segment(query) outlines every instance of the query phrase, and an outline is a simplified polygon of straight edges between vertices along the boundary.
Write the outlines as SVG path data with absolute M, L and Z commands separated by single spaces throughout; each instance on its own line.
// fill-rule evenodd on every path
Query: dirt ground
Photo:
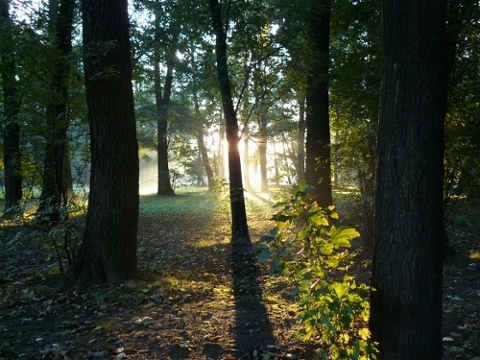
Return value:
M 87 290 L 59 288 L 58 264 L 52 251 L 28 238 L 12 241 L 19 228 L 0 226 L 0 359 L 219 359 L 314 359 L 315 344 L 302 342 L 294 336 L 300 325 L 295 317 L 295 306 L 288 287 L 278 279 L 268 278 L 266 269 L 257 267 L 253 244 L 232 248 L 229 242 L 229 225 L 224 218 L 213 217 L 206 211 L 194 214 L 178 213 L 160 218 L 153 213 L 142 213 L 139 228 L 139 266 L 143 280 L 93 287 Z M 473 208 L 449 226 L 449 233 L 458 253 L 446 264 L 444 274 L 444 360 L 463 359 L 480 359 L 480 260 L 469 257 L 472 250 L 480 251 L 478 208 Z M 254 241 L 273 225 L 261 217 L 250 220 L 251 236 Z

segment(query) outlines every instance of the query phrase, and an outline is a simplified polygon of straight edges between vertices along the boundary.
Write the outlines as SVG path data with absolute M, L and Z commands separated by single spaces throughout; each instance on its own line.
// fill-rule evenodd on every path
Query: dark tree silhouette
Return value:
M 17 83 L 15 78 L 16 66 L 13 57 L 14 52 L 12 48 L 13 47 L 12 24 L 9 12 L 9 0 L 0 0 L 0 28 L 2 39 L 0 39 L 2 57 L 1 62 L 2 66 L 1 70 L 1 86 L 3 90 L 3 103 L 5 122 L 3 133 L 3 138 L 5 186 L 5 210 L 2 218 L 8 219 L 13 217 L 19 213 L 18 205 L 22 199 L 22 179 L 20 173 L 21 156 L 20 143 L 20 125 L 16 118 L 19 112 L 20 104 L 17 88 Z
M 307 107 L 306 118 L 306 158 L 305 181 L 314 187 L 311 194 L 322 208 L 332 205 L 331 184 L 330 139 L 329 98 L 328 90 L 329 62 L 330 18 L 331 0 L 312 1 L 309 22 L 309 33 L 312 44 L 312 52 L 310 62 L 310 66 L 307 83 L 306 103 Z
M 72 51 L 72 28 L 75 5 L 75 0 L 61 0 L 57 10 L 55 1 L 49 4 L 52 8 L 50 21 L 52 25 L 54 43 L 57 51 L 51 84 L 50 102 L 47 106 L 46 146 L 45 151 L 42 190 L 38 212 L 41 217 L 46 217 L 49 221 L 58 222 L 61 218 L 60 207 L 66 205 L 68 201 L 67 196 L 68 186 L 67 177 L 70 173 L 68 160 L 68 140 L 67 136 L 68 124 L 67 102 L 68 94 L 68 78 L 70 71 L 70 55 Z
M 137 275 L 137 233 L 139 197 L 138 193 L 139 163 L 131 77 L 132 77 L 127 0 L 84 0 L 82 4 L 83 20 L 83 37 L 85 52 L 84 62 L 91 143 L 91 169 L 90 190 L 85 234 L 78 256 L 67 275 L 67 283 L 78 282 L 82 284 L 117 281 L 133 278 Z
M 173 61 L 172 59 L 174 52 L 175 45 L 171 48 L 167 49 L 167 70 L 164 84 L 162 90 L 160 75 L 160 50 L 155 47 L 154 66 L 154 74 L 157 124 L 157 150 L 158 180 L 157 195 L 174 195 L 174 191 L 171 184 L 170 173 L 168 159 L 168 118 L 170 104 L 173 79 Z M 160 16 L 158 15 L 159 8 L 155 8 L 155 23 L 156 41 L 159 42 L 161 38 Z
M 248 230 L 244 196 L 240 156 L 238 146 L 240 138 L 238 134 L 239 128 L 235 110 L 233 105 L 231 88 L 228 71 L 226 33 L 223 24 L 221 14 L 222 7 L 217 0 L 209 0 L 213 27 L 216 39 L 216 53 L 217 71 L 226 125 L 226 134 L 228 145 L 228 162 L 230 186 L 230 198 L 232 221 L 232 240 L 250 240 Z
M 442 311 L 442 246 L 443 224 L 442 197 L 445 111 L 447 86 L 446 41 L 446 0 L 404 1 L 383 1 L 383 48 L 381 106 L 378 140 L 378 162 L 376 194 L 375 242 L 373 264 L 372 285 L 376 290 L 371 293 L 371 314 L 370 325 L 374 340 L 379 342 L 380 354 L 377 359 L 393 360 L 414 359 L 442 359 L 441 325 Z

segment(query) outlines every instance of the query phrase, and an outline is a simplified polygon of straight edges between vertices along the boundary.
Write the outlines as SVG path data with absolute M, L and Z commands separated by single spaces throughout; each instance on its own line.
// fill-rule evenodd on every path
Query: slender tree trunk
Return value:
M 171 63 L 167 67 L 167 72 L 163 94 L 162 96 L 161 91 L 159 69 L 159 64 L 156 60 L 155 69 L 155 84 L 156 104 L 157 126 L 157 151 L 158 155 L 157 159 L 158 163 L 158 184 L 157 195 L 174 195 L 174 191 L 171 184 L 170 178 L 168 158 L 168 135 L 167 131 L 168 125 L 168 112 L 170 103 L 171 89 L 173 77 L 173 67 Z
M 18 207 L 22 198 L 22 178 L 20 174 L 21 157 L 20 140 L 20 127 L 17 117 L 20 108 L 20 104 L 15 76 L 16 72 L 16 66 L 14 61 L 12 48 L 13 46 L 12 25 L 9 12 L 9 0 L 0 0 L 0 28 L 2 39 L 0 40 L 2 57 L 1 64 L 3 65 L 1 70 L 3 95 L 3 104 L 5 120 L 3 139 L 5 186 L 5 208 L 3 216 L 4 219 L 10 219 L 22 212 Z
M 259 125 L 259 158 L 260 164 L 261 186 L 261 192 L 268 192 L 269 190 L 268 186 L 267 169 L 267 144 L 268 140 L 267 123 L 268 123 L 267 118 L 267 114 L 263 113 L 260 118 Z
M 174 191 L 171 183 L 168 158 L 168 149 L 169 145 L 168 136 L 168 117 L 170 104 L 171 92 L 173 80 L 173 64 L 170 53 L 167 57 L 167 70 L 162 95 L 162 89 L 160 77 L 160 58 L 159 51 L 156 47 L 154 51 L 154 73 L 155 91 L 156 105 L 157 127 L 157 158 L 158 182 L 157 195 L 174 195 Z M 155 30 L 157 38 L 156 41 L 160 42 L 160 33 L 162 30 L 160 24 L 160 17 L 156 12 L 155 19 Z M 156 8 L 155 12 L 159 11 Z
M 375 241 L 372 275 L 372 285 L 375 289 L 371 295 L 371 314 L 370 325 L 374 340 L 379 342 L 380 353 L 378 360 L 401 360 L 408 359 L 437 360 L 442 358 L 442 243 L 443 225 L 442 202 L 444 131 L 447 81 L 445 20 L 446 0 L 404 1 L 384 1 L 383 3 L 383 27 L 382 100 L 377 152 L 378 160 L 376 196 Z
M 305 114 L 305 99 L 306 98 L 302 97 L 298 100 L 299 108 L 298 135 L 297 146 L 298 149 L 297 154 L 297 175 L 299 184 L 305 180 L 305 133 L 306 129 Z
M 244 128 L 243 135 L 244 146 L 243 151 L 243 156 L 242 171 L 244 188 L 248 191 L 251 191 L 250 180 L 250 174 L 249 167 L 250 169 L 249 152 L 250 132 L 249 128 L 248 123 L 246 123 Z
M 73 16 L 75 4 L 75 0 L 61 0 L 58 4 L 54 1 L 52 2 L 51 17 L 50 21 L 53 25 L 49 28 L 54 32 L 54 40 L 58 55 L 57 62 L 51 86 L 51 101 L 47 106 L 47 123 L 42 192 L 41 194 L 39 207 L 37 212 L 39 216 L 49 221 L 56 222 L 60 221 L 63 213 L 59 208 L 67 204 L 67 173 L 68 145 L 67 133 L 68 125 L 68 111 L 67 107 L 68 89 L 68 79 L 70 71 L 70 61 L 69 57 L 72 51 L 72 32 Z
M 91 169 L 90 190 L 85 233 L 78 257 L 67 275 L 67 283 L 78 282 L 83 285 L 94 283 L 121 281 L 137 277 L 137 244 L 139 162 L 132 85 L 132 77 L 127 0 L 82 0 L 85 79 L 91 142 Z M 107 52 L 105 44 L 109 44 Z
M 312 194 L 322 208 L 332 205 L 331 182 L 330 149 L 329 100 L 328 88 L 329 66 L 330 11 L 331 10 L 331 0 L 319 0 L 312 3 L 312 10 L 310 16 L 310 36 L 313 43 L 313 51 L 307 85 L 306 104 L 307 102 L 306 127 L 307 131 L 306 138 L 306 165 L 305 178 L 306 182 L 314 187 Z
M 221 17 L 221 6 L 217 0 L 209 0 L 209 4 L 211 12 L 213 28 L 216 39 L 216 47 L 217 71 L 223 105 L 226 124 L 226 134 L 228 145 L 228 162 L 230 186 L 230 197 L 232 221 L 232 238 L 233 242 L 250 241 L 249 236 L 243 188 L 241 164 L 240 156 L 238 146 L 239 140 L 238 129 L 238 123 L 232 100 L 232 95 L 227 62 L 227 53 L 226 34 Z
M 225 177 L 225 171 L 224 146 L 225 134 L 226 132 L 221 120 L 220 119 L 219 138 L 218 151 L 217 172 L 217 179 L 224 179 Z

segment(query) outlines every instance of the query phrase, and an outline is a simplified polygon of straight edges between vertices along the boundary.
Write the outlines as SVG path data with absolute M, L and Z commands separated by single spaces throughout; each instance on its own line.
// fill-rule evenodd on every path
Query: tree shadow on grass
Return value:
M 235 302 L 235 338 L 236 346 L 239 357 L 246 356 L 255 350 L 266 349 L 275 345 L 275 339 L 265 305 L 262 299 L 262 293 L 259 280 L 260 272 L 252 244 L 250 240 L 241 244 L 234 242 L 232 245 L 231 260 L 233 280 L 233 291 Z

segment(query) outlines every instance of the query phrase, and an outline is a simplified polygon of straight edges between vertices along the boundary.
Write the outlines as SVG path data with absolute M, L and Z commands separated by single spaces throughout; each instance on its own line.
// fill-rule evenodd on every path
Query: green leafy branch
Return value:
M 370 338 L 370 332 L 367 326 L 369 317 L 369 298 L 370 287 L 364 284 L 358 284 L 349 270 L 354 262 L 354 254 L 348 250 L 351 246 L 351 241 L 361 235 L 353 228 L 339 227 L 330 224 L 332 219 L 339 219 L 333 207 L 322 209 L 307 195 L 311 187 L 300 189 L 295 189 L 287 200 L 278 204 L 280 210 L 272 216 L 277 225 L 268 234 L 261 237 L 260 242 L 264 245 L 258 253 L 259 262 L 271 261 L 270 274 L 275 275 L 284 275 L 294 284 L 299 308 L 299 317 L 304 326 L 297 335 L 305 340 L 317 339 L 321 345 L 318 354 L 320 359 L 375 359 L 376 345 Z

